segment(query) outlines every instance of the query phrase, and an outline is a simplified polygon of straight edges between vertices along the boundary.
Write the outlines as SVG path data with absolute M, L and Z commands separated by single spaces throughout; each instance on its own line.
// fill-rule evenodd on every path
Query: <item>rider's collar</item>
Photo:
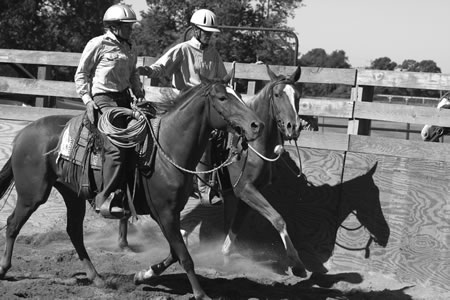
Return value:
M 194 37 L 193 36 L 189 42 L 191 45 L 192 46 L 197 49 L 201 50 L 205 50 L 208 46 L 206 43 L 206 45 L 201 43 L 197 38 Z
M 111 39 L 117 41 L 119 43 L 124 43 L 128 44 L 131 49 L 132 45 L 130 41 L 122 38 L 118 36 L 115 35 L 112 31 L 108 30 L 106 33 L 106 36 Z

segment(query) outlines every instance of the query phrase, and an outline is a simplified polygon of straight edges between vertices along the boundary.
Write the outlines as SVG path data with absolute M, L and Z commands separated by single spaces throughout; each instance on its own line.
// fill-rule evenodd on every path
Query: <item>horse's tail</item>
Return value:
M 0 172 L 0 199 L 2 198 L 9 189 L 13 183 L 13 179 L 14 179 L 12 167 L 11 162 L 11 158 L 9 158 L 5 165 L 3 167 Z

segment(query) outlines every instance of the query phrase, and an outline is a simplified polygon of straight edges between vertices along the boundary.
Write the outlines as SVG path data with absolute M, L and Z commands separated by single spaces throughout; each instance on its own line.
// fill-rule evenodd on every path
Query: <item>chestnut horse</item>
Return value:
M 161 116 L 153 172 L 150 176 L 139 173 L 138 182 L 139 188 L 146 196 L 135 200 L 144 204 L 151 215 L 159 225 L 170 246 L 170 252 L 174 259 L 179 262 L 187 274 L 195 299 L 209 299 L 200 284 L 194 269 L 194 265 L 180 232 L 180 213 L 187 201 L 192 188 L 193 179 L 192 174 L 186 171 L 194 170 L 205 149 L 208 138 L 214 128 L 232 128 L 249 141 L 256 139 L 262 132 L 264 125 L 252 110 L 245 105 L 232 89 L 226 85 L 231 76 L 227 76 L 228 80 L 216 81 L 209 81 L 189 89 L 173 99 L 174 106 Z M 48 116 L 33 122 L 20 131 L 15 138 L 11 156 L 0 172 L 0 197 L 15 182 L 17 193 L 17 202 L 14 211 L 7 219 L 5 252 L 0 262 L 0 279 L 4 278 L 11 265 L 14 244 L 21 228 L 36 209 L 48 199 L 51 190 L 54 186 L 61 193 L 67 208 L 67 232 L 86 271 L 87 278 L 100 288 L 106 284 L 95 268 L 89 257 L 84 244 L 83 227 L 86 203 L 72 182 L 64 182 L 60 165 L 55 161 L 59 152 L 55 150 L 65 124 L 70 120 L 71 116 Z M 152 269 L 136 273 L 135 280 L 136 285 L 152 276 Z

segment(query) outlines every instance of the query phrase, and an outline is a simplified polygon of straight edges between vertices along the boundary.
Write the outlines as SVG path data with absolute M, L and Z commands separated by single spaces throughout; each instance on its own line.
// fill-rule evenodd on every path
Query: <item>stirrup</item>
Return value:
M 112 203 L 115 198 L 116 194 L 115 193 L 111 193 L 103 203 L 100 207 L 100 213 L 104 218 L 111 219 L 121 219 L 126 217 L 130 215 L 130 212 L 123 209 L 123 208 L 116 206 L 112 206 Z

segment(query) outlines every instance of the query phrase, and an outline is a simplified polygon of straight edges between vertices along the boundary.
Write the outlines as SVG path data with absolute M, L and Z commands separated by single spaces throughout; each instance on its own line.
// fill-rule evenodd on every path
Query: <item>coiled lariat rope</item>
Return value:
M 130 116 L 130 109 L 126 108 L 117 107 L 117 108 L 106 110 L 103 114 L 99 119 L 98 126 L 99 131 L 105 134 L 111 142 L 115 145 L 122 148 L 132 148 L 138 145 L 144 141 L 147 133 L 146 122 L 144 118 L 138 118 L 135 122 L 131 122 L 127 128 L 120 128 L 113 125 L 110 120 L 114 120 L 116 118 L 120 116 Z M 146 116 L 141 112 L 139 113 L 143 116 Z

